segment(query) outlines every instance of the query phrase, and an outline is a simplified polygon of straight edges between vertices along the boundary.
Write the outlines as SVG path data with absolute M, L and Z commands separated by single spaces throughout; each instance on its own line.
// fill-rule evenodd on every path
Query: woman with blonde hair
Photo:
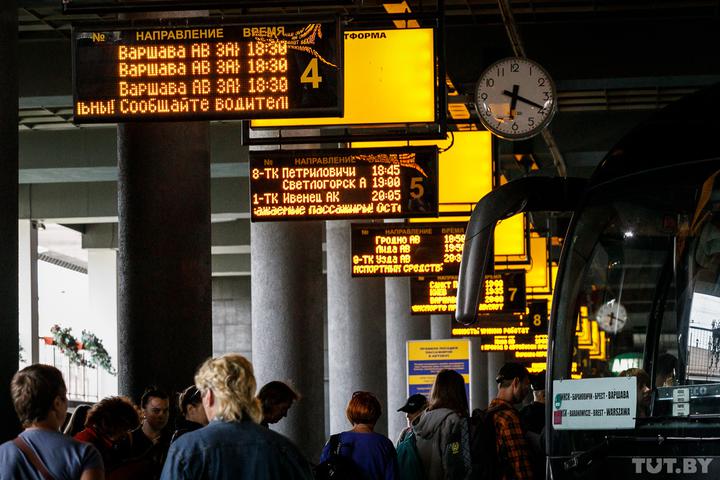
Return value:
M 262 415 L 261 405 L 255 397 L 256 383 L 251 362 L 239 354 L 227 354 L 206 360 L 200 367 L 195 376 L 195 383 L 201 395 L 203 408 L 210 423 L 205 427 L 185 434 L 172 444 L 161 477 L 164 480 L 205 479 L 211 480 L 290 479 L 312 479 L 312 474 L 309 465 L 294 445 L 286 438 L 259 425 Z

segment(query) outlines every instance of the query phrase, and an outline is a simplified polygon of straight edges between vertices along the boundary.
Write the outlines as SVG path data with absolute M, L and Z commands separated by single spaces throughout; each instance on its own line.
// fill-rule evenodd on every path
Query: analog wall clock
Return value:
M 614 299 L 600 306 L 596 314 L 596 320 L 599 328 L 608 333 L 616 334 L 617 332 L 622 331 L 627 321 L 628 315 L 625 307 Z
M 529 138 L 541 132 L 551 120 L 557 108 L 556 90 L 552 79 L 546 70 L 534 61 L 518 57 L 510 57 L 498 61 L 488 67 L 481 76 L 476 87 L 476 103 L 478 114 L 483 125 L 490 131 L 502 138 L 510 140 L 520 140 Z

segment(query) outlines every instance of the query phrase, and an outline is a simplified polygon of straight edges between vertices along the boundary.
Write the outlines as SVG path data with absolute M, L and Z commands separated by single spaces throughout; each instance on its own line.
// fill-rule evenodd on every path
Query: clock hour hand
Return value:
M 514 100 L 512 101 L 518 100 L 527 104 L 535 107 L 539 109 L 545 108 L 541 105 L 533 101 L 521 96 L 517 95 L 517 93 L 511 92 L 507 90 L 503 90 L 503 94 L 509 96 Z M 515 91 L 515 86 L 514 89 Z
M 510 119 L 514 119 L 515 116 L 517 103 L 518 99 L 519 85 L 514 84 L 513 86 L 513 90 L 511 94 L 510 113 Z

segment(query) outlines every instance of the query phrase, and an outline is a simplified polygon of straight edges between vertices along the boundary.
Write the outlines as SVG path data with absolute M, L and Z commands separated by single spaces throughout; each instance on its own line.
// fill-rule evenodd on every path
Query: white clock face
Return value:
M 556 92 L 552 79 L 540 65 L 528 59 L 513 57 L 498 61 L 487 68 L 478 81 L 476 89 L 476 104 L 481 121 L 486 128 L 500 137 L 512 140 L 518 140 L 532 137 L 541 131 L 550 121 L 556 110 Z
M 623 329 L 627 321 L 627 312 L 624 306 L 615 300 L 614 299 L 600 306 L 596 314 L 596 320 L 599 328 L 606 332 L 615 334 Z

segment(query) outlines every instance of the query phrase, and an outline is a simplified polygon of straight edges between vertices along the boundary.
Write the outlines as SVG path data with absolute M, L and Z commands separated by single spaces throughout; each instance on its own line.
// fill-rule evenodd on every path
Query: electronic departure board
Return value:
M 478 309 L 479 314 L 487 313 L 488 314 L 526 313 L 525 271 L 507 271 L 497 274 L 490 274 L 485 276 Z M 441 276 L 437 277 L 423 277 L 411 279 L 411 313 L 417 315 L 450 313 L 455 311 L 458 280 L 456 276 Z
M 435 275 L 458 275 L 462 253 L 466 223 L 426 224 L 415 223 L 410 225 L 386 224 L 352 224 L 351 230 L 352 276 L 412 276 Z
M 256 24 L 219 23 L 212 25 L 180 25 L 86 28 L 73 28 L 73 86 L 75 123 L 114 122 L 150 120 L 246 119 L 297 116 L 339 116 L 343 114 L 342 53 L 338 20 L 334 19 L 315 23 L 299 22 Z
M 433 147 L 419 147 L 356 149 L 256 151 L 250 153 L 250 185 L 251 221 L 303 220 L 366 218 L 376 219 L 412 216 L 436 216 L 438 211 L 438 149 Z
M 547 357 L 548 305 L 546 300 L 533 300 L 528 302 L 528 314 L 520 317 L 509 317 L 505 320 L 486 322 L 482 322 L 478 325 L 470 326 L 463 325 L 453 320 L 451 332 L 453 336 L 479 336 L 481 341 L 481 351 L 512 351 L 514 359 L 521 362 L 543 362 Z

